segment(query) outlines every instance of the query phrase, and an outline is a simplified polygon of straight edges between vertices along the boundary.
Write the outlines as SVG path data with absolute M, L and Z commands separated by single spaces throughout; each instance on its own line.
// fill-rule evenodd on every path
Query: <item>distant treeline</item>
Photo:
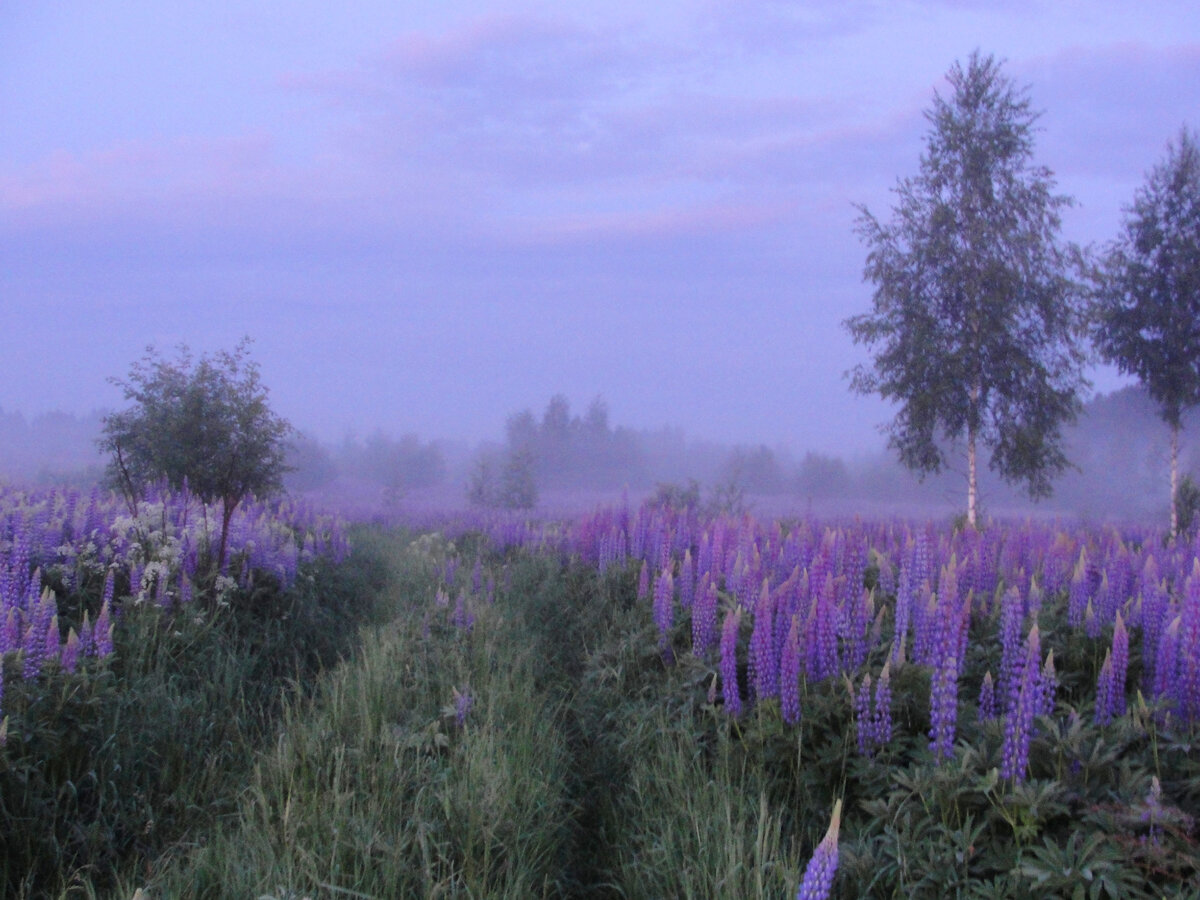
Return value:
M 364 438 L 349 436 L 331 446 L 301 432 L 292 437 L 287 488 L 336 494 L 341 485 L 365 486 L 385 504 L 433 487 L 465 504 L 474 490 L 475 499 L 521 506 L 553 492 L 628 490 L 648 495 L 657 489 L 698 490 L 705 499 L 726 505 L 772 498 L 790 506 L 806 505 L 839 512 L 953 508 L 960 502 L 964 472 L 948 471 L 920 482 L 882 448 L 873 453 L 843 456 L 814 452 L 796 453 L 785 448 L 689 439 L 680 428 L 644 430 L 612 425 L 607 404 L 597 397 L 581 415 L 573 413 L 566 397 L 556 394 L 538 416 L 528 409 L 509 415 L 503 439 L 471 447 L 405 434 L 396 438 L 381 429 Z M 1160 519 L 1167 508 L 1164 486 L 1170 435 L 1143 389 L 1130 387 L 1089 400 L 1077 424 L 1067 431 L 1068 455 L 1076 467 L 1056 482 L 1054 496 L 1037 506 L 998 478 L 985 476 L 980 483 L 984 510 L 1000 514 L 1060 514 L 1095 519 Z M 101 428 L 101 413 L 80 417 L 54 412 L 29 418 L 0 409 L 0 476 L 32 483 L 88 483 L 100 479 L 103 463 L 94 445 Z M 1185 416 L 1180 471 L 1200 474 L 1200 415 Z

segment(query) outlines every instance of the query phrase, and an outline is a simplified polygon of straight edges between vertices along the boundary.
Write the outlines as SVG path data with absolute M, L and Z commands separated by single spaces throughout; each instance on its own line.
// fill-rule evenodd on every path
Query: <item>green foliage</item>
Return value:
M 956 62 L 947 75 L 953 95 L 937 96 L 926 116 L 931 125 L 918 176 L 899 181 L 893 221 L 884 225 L 862 207 L 857 231 L 869 250 L 863 276 L 875 285 L 872 311 L 846 320 L 852 338 L 874 350 L 873 365 L 854 369 L 850 386 L 859 393 L 876 393 L 900 406 L 889 430 L 889 442 L 906 466 L 921 473 L 938 473 L 946 464 L 944 441 L 966 440 L 969 456 L 977 440 L 991 448 L 990 466 L 1008 481 L 1022 482 L 1034 498 L 1051 492 L 1051 478 L 1069 465 L 1061 448 L 1061 427 L 1077 413 L 1083 356 L 1077 340 L 1082 317 L 1072 273 L 1074 250 L 1059 244 L 1060 212 L 1071 200 L 1055 193 L 1051 172 L 1033 163 L 1034 114 L 1026 93 L 1002 74 L 1000 62 L 974 53 L 965 68 Z
M 344 566 L 317 565 L 285 593 L 260 588 L 255 596 L 205 611 L 187 607 L 170 614 L 151 606 L 129 607 L 123 614 L 112 658 L 85 662 L 75 674 L 53 669 L 36 681 L 8 677 L 3 695 L 9 730 L 0 759 L 0 892 L 9 897 L 51 896 L 67 887 L 130 896 L 132 891 L 117 888 L 167 848 L 195 840 L 232 812 L 259 751 L 271 741 L 285 696 L 355 649 L 358 624 L 376 616 L 375 600 L 387 577 L 378 543 L 365 533 L 357 537 L 354 555 Z
M 1177 523 L 1177 531 L 1182 534 L 1190 534 L 1197 522 L 1197 516 L 1200 512 L 1200 488 L 1190 475 L 1185 475 L 1180 481 L 1174 500 Z
M 1200 333 L 1193 324 L 1200 319 L 1200 152 L 1195 135 L 1184 128 L 1176 142 L 1168 145 L 1166 159 L 1152 170 L 1125 215 L 1121 234 L 1109 247 L 1096 289 L 1096 343 L 1101 354 L 1124 372 L 1135 375 L 1159 405 L 1162 419 L 1173 428 L 1179 428 L 1183 411 L 1200 402 L 1200 373 L 1194 361 L 1200 356 Z
M 535 461 L 532 450 L 526 445 L 506 452 L 502 462 L 496 455 L 485 453 L 479 457 L 468 481 L 467 498 L 470 504 L 477 507 L 522 510 L 531 509 L 537 505 L 538 491 L 534 473 Z
M 222 529 L 215 567 L 219 569 L 224 562 L 230 520 L 236 507 L 249 495 L 268 496 L 282 489 L 290 424 L 273 412 L 267 402 L 268 391 L 261 383 L 257 364 L 249 358 L 249 339 L 245 339 L 233 349 L 195 360 L 184 346 L 174 361 L 164 359 L 152 348 L 132 366 L 127 380 L 113 379 L 132 407 L 105 417 L 99 447 L 112 456 L 107 472 L 112 485 L 126 494 L 132 509 L 149 484 L 164 480 L 173 491 L 187 489 L 207 504 L 222 504 Z
M 1057 710 L 1039 720 L 1027 780 L 1015 785 L 999 777 L 1004 724 L 974 714 L 980 670 L 997 670 L 999 646 L 973 632 L 959 692 L 958 741 L 953 757 L 936 765 L 929 751 L 929 668 L 891 664 L 893 739 L 868 758 L 856 752 L 853 685 L 882 668 L 887 651 L 877 648 L 850 680 L 801 681 L 802 720 L 786 725 L 776 698 L 762 699 L 735 721 L 718 704 L 716 658 L 691 654 L 689 612 L 681 609 L 663 650 L 649 604 L 636 601 L 637 566 L 597 570 L 550 554 L 492 553 L 480 538 L 398 537 L 362 531 L 353 543 L 366 568 L 313 574 L 319 585 L 286 615 L 230 607 L 226 618 L 177 619 L 170 630 L 150 614 L 134 621 L 117 660 L 135 660 L 43 694 L 62 724 L 6 759 L 32 785 L 38 758 L 58 784 L 38 795 L 62 811 L 61 850 L 24 892 L 55 883 L 128 896 L 140 885 L 152 896 L 772 897 L 790 896 L 826 827 L 835 798 L 844 798 L 836 897 L 1187 897 L 1200 876 L 1195 810 L 1200 802 L 1200 761 L 1194 737 L 1140 702 L 1107 727 L 1094 724 L 1092 710 L 1099 650 L 1111 637 L 1066 636 L 1062 597 L 1046 597 L 1039 620 L 1062 671 Z M 113 811 L 107 819 L 79 815 L 80 804 L 95 793 L 93 770 Z M 470 569 L 478 558 L 481 578 L 495 581 L 494 603 L 472 589 Z M 83 715 L 94 695 L 120 707 L 119 716 Z M 10 742 L 26 740 L 28 715 L 15 706 Z M 35 832 L 21 832 L 30 857 L 49 847 Z M 268 625 L 296 621 L 295 632 L 272 634 Z M 348 640 L 341 651 L 321 643 L 331 633 Z M 1133 646 L 1129 678 L 1141 677 L 1137 646 Z M 323 664 L 338 651 L 350 658 L 335 669 Z M 5 802 L 21 792 L 5 783 Z

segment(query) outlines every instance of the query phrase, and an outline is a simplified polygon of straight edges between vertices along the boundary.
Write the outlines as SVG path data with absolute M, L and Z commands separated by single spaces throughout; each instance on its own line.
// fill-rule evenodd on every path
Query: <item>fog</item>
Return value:
M 958 515 L 965 505 L 965 480 L 960 455 L 952 455 L 950 469 L 922 481 L 902 468 L 885 450 L 842 455 L 749 442 L 692 439 L 680 426 L 638 430 L 614 421 L 603 398 L 593 398 L 577 409 L 565 395 L 555 394 L 539 409 L 510 410 L 503 431 L 475 444 L 378 428 L 362 436 L 348 433 L 331 443 L 298 431 L 292 441 L 287 492 L 362 519 L 396 520 L 427 511 L 464 509 L 474 504 L 529 506 L 533 515 L 554 515 L 584 510 L 601 503 L 636 502 L 658 494 L 696 502 L 713 509 L 746 510 L 768 515 L 803 515 L 937 517 Z M 984 517 L 1057 517 L 1083 520 L 1165 522 L 1167 514 L 1169 433 L 1149 398 L 1139 388 L 1127 387 L 1091 398 L 1076 424 L 1065 431 L 1066 446 L 1073 468 L 1056 481 L 1053 496 L 1035 503 L 990 472 L 980 478 Z M 0 477 L 20 484 L 88 487 L 102 480 L 104 462 L 94 444 L 102 426 L 102 412 L 79 417 L 61 412 L 31 416 L 0 409 Z M 527 504 L 509 504 L 500 495 L 506 465 L 523 452 L 533 495 Z M 1200 412 L 1185 417 L 1180 460 L 1181 472 L 1200 477 Z M 480 477 L 486 469 L 495 483 L 481 488 Z

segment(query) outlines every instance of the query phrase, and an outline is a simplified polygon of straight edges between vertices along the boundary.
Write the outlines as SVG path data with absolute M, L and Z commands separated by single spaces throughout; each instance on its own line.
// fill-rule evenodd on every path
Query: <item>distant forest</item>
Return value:
M 612 424 L 604 400 L 594 399 L 581 414 L 574 413 L 566 397 L 555 395 L 539 415 L 528 409 L 510 414 L 503 437 L 474 447 L 406 434 L 395 437 L 382 428 L 363 438 L 350 436 L 331 446 L 299 432 L 292 441 L 288 489 L 336 502 L 341 494 L 385 510 L 430 497 L 465 505 L 472 473 L 519 453 L 526 460 L 542 506 L 553 509 L 571 495 L 585 503 L 591 495 L 629 491 L 635 497 L 661 489 L 698 494 L 703 501 L 764 507 L 764 511 L 922 515 L 954 510 L 961 502 L 963 473 L 950 470 L 920 482 L 884 451 L 844 456 L 812 452 L 794 453 L 784 448 L 689 439 L 681 429 L 638 430 Z M 980 483 L 984 512 L 999 515 L 1061 515 L 1093 519 L 1162 520 L 1167 508 L 1168 431 L 1143 389 L 1129 387 L 1089 400 L 1077 424 L 1067 431 L 1067 454 L 1076 467 L 1056 483 L 1053 497 L 1036 505 L 989 473 Z M 79 416 L 55 412 L 29 417 L 0 409 L 0 477 L 28 484 L 93 484 L 102 477 L 104 463 L 95 446 L 103 414 Z M 1180 471 L 1200 477 L 1200 413 L 1185 418 Z

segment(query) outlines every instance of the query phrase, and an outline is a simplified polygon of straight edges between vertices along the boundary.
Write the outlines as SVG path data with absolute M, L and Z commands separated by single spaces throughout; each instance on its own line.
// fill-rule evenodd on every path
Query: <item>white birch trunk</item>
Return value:
M 1176 501 L 1178 486 L 1178 459 L 1179 425 L 1172 425 L 1171 434 L 1170 457 L 1170 528 L 1172 536 L 1178 536 L 1178 513 Z
M 967 477 L 967 523 L 971 528 L 975 528 L 977 523 L 976 505 L 977 501 L 976 442 L 974 430 L 969 428 L 967 444 L 967 466 L 968 470 Z

